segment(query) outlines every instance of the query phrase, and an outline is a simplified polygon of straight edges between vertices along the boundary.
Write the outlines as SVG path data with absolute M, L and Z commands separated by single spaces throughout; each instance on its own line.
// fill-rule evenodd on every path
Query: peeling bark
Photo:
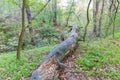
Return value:
M 48 55 L 42 63 L 38 68 L 39 69 L 37 69 L 33 72 L 31 77 L 30 80 L 58 80 L 58 76 L 59 76 L 57 69 L 58 67 L 59 69 L 59 66 L 57 62 L 55 61 L 59 59 L 60 61 L 64 59 L 66 55 L 68 55 L 72 50 L 73 52 L 76 47 L 76 41 L 78 36 L 76 35 L 78 35 L 77 32 L 77 27 L 74 26 L 74 27 L 71 32 L 70 36 L 64 41 L 56 46 Z

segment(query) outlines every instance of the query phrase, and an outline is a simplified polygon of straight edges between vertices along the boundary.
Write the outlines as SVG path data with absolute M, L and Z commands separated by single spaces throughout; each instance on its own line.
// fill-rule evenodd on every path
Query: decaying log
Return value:
M 58 78 L 59 74 L 57 74 L 57 70 L 60 65 L 60 64 L 58 65 L 59 62 L 57 61 L 62 61 L 65 57 L 69 53 L 75 49 L 77 44 L 76 45 L 78 34 L 77 35 L 78 29 L 78 27 L 74 25 L 72 28 L 71 32 L 68 38 L 64 41 L 57 45 L 56 46 L 48 55 L 43 61 L 39 67 L 33 72 L 30 78 L 30 80 L 58 80 Z

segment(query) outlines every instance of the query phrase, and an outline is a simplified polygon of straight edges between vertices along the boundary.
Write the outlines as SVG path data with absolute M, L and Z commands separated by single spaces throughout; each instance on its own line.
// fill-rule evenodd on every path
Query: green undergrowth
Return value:
M 79 53 L 80 51 L 81 57 L 77 58 L 76 60 L 76 64 L 80 66 L 80 70 L 84 70 L 86 72 L 87 76 L 95 76 L 99 77 L 103 80 L 120 80 L 120 32 L 119 32 L 115 34 L 115 39 L 112 39 L 111 37 L 99 40 L 86 43 L 81 43 L 82 49 L 78 49 Z
M 0 55 L 0 80 L 7 80 L 5 79 L 10 78 L 10 80 L 21 80 L 22 77 L 26 77 L 30 76 L 31 70 L 32 72 L 34 68 L 35 69 L 40 62 L 43 57 L 44 54 L 49 52 L 53 47 L 54 46 L 48 46 L 41 48 L 37 48 L 30 50 L 26 51 L 22 51 L 21 54 L 21 58 L 20 60 L 16 60 L 16 52 L 11 52 L 3 54 Z

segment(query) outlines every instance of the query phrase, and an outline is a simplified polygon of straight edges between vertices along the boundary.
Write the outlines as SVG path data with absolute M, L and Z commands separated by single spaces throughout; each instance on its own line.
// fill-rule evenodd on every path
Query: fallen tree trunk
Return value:
M 58 75 L 57 71 L 58 72 L 57 70 L 60 65 L 61 67 L 61 64 L 64 65 L 58 61 L 62 61 L 65 57 L 67 55 L 73 51 L 77 48 L 77 41 L 78 33 L 77 35 L 78 28 L 77 26 L 73 26 L 70 34 L 68 38 L 64 41 L 56 46 L 48 55 L 44 60 L 40 66 L 33 72 L 31 78 L 30 76 L 30 80 L 58 80 L 59 73 Z

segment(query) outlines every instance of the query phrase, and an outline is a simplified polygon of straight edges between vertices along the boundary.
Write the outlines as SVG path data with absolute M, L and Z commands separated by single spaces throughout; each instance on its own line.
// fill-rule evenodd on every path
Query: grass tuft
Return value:
M 83 47 L 84 52 L 80 50 L 79 52 L 82 52 L 80 53 L 82 56 L 76 59 L 76 64 L 80 66 L 80 70 L 82 67 L 82 70 L 84 70 L 88 76 L 98 76 L 103 80 L 119 80 L 120 78 L 120 45 L 119 47 L 120 41 L 120 32 L 115 34 L 116 38 L 117 39 L 112 39 L 111 37 L 104 39 L 96 41 L 94 41 L 87 43 L 81 43 L 82 49 Z
M 5 54 L 1 54 L 0 57 L 0 75 L 1 73 L 0 78 L 0 80 L 7 80 L 5 79 L 10 78 L 12 80 L 21 80 L 22 77 L 26 77 L 30 76 L 31 71 L 36 68 L 38 64 L 39 64 L 43 57 L 43 54 L 44 56 L 46 52 L 47 53 L 54 47 L 52 46 L 48 46 L 41 48 L 37 48 L 30 50 L 26 51 L 22 51 L 21 54 L 21 58 L 20 60 L 16 60 L 16 52 L 10 52 Z

